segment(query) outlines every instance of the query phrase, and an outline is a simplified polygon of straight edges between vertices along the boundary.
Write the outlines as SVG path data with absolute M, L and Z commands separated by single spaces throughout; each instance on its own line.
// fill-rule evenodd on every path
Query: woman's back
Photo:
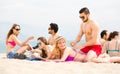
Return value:
M 106 45 L 106 52 L 111 56 L 120 56 L 120 41 L 118 40 L 110 40 L 112 41 L 108 41 Z

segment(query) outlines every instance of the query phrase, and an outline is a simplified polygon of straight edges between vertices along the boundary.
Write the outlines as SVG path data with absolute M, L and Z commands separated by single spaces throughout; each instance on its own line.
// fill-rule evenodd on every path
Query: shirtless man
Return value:
M 91 20 L 89 16 L 90 14 L 89 9 L 85 7 L 83 8 L 79 11 L 80 17 L 81 18 L 83 22 L 80 27 L 80 30 L 75 40 L 70 43 L 74 50 L 75 49 L 80 49 L 81 57 L 80 57 L 82 61 L 91 62 L 100 62 L 102 61 L 96 58 L 101 54 L 102 48 L 98 39 L 99 27 L 95 22 Z M 85 36 L 85 38 L 86 42 L 82 44 L 77 44 L 81 39 L 84 34 Z
M 104 30 L 100 33 L 101 39 L 99 40 L 103 48 L 104 43 L 108 40 L 109 34 L 107 30 Z
M 49 34 L 51 34 L 50 38 L 48 39 L 48 43 L 53 46 L 55 43 L 55 39 L 60 35 L 57 34 L 58 30 L 58 25 L 55 23 L 50 23 L 50 27 L 48 28 L 49 32 Z

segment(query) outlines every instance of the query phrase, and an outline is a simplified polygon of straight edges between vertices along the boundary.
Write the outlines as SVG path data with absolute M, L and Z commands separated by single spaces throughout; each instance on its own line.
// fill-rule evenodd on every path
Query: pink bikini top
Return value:
M 12 45 L 12 46 L 16 46 L 16 43 L 13 41 L 7 41 L 6 44 L 8 44 L 8 43 Z

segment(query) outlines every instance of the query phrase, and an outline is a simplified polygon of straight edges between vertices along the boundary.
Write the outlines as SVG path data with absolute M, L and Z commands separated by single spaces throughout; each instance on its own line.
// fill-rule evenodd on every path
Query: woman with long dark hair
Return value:
M 109 36 L 108 41 L 104 44 L 103 49 L 105 51 L 111 56 L 120 56 L 120 46 L 119 33 L 118 31 L 115 31 L 111 32 Z
M 7 54 L 7 58 L 14 58 L 14 55 L 17 53 L 24 53 L 25 51 L 30 49 L 30 48 L 29 44 L 27 44 L 29 40 L 31 40 L 35 37 L 32 36 L 27 39 L 23 42 L 22 42 L 18 39 L 18 35 L 19 35 L 21 28 L 20 30 L 20 25 L 16 24 L 13 24 L 13 25 L 9 31 L 6 38 L 6 42 Z M 20 48 L 16 50 L 15 47 L 16 45 L 20 46 Z
M 47 58 L 50 54 L 53 48 L 50 44 L 49 46 L 47 40 L 45 37 L 40 37 L 37 39 L 38 43 L 38 47 L 37 48 L 32 50 L 32 54 L 33 52 L 32 57 L 34 58 L 29 60 L 35 60 L 33 59 L 37 60 L 36 59 L 40 60 L 38 59 L 43 59 Z

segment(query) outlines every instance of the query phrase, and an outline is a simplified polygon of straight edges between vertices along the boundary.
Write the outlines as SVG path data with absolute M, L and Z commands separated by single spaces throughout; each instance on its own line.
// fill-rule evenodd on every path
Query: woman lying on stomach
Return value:
M 76 51 L 69 47 L 67 47 L 66 42 L 64 38 L 60 36 L 60 38 L 59 36 L 56 40 L 55 47 L 52 52 L 50 56 L 47 57 L 46 61 L 54 61 L 59 62 L 66 61 L 70 61 L 85 62 L 90 62 L 85 59 L 86 55 L 81 55 L 81 53 Z M 101 54 L 98 58 L 94 59 L 96 60 L 95 63 L 109 63 L 107 62 L 111 63 L 116 62 L 120 62 L 120 57 L 111 57 L 107 54 Z
M 53 62 L 54 61 L 59 61 L 57 62 L 62 61 L 82 61 L 80 59 L 84 57 L 84 56 L 81 55 L 71 48 L 69 47 L 67 47 L 66 42 L 66 41 L 62 36 L 58 36 L 60 37 L 56 38 L 56 41 L 55 46 L 50 56 L 48 56 L 47 60 L 48 62 L 51 58 Z M 81 56 L 83 57 L 78 57 Z
M 47 58 L 50 54 L 53 48 L 50 44 L 49 46 L 47 40 L 45 37 L 39 37 L 37 40 L 38 44 L 37 42 L 37 48 L 32 50 L 31 49 L 32 54 L 32 58 L 30 59 L 31 61 L 34 60 L 38 60 Z

